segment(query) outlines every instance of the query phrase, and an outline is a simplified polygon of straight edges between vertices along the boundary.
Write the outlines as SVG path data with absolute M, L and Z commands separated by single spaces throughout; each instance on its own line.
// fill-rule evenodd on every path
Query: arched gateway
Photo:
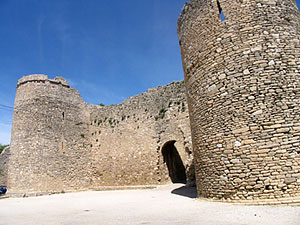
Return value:
M 168 168 L 170 178 L 173 183 L 186 183 L 186 171 L 181 158 L 174 144 L 177 141 L 173 140 L 165 143 L 162 148 L 162 153 L 164 161 L 166 164 Z

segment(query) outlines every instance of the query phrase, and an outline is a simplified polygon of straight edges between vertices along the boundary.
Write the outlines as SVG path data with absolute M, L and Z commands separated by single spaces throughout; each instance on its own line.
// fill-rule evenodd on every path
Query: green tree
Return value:
M 1 145 L 0 143 L 0 155 L 4 149 L 10 145 Z

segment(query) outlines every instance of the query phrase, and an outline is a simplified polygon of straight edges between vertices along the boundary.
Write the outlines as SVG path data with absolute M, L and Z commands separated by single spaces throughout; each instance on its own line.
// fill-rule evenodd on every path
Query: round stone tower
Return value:
M 21 78 L 18 82 L 14 108 L 10 150 L 11 154 L 9 159 L 8 176 L 8 190 L 11 192 L 49 192 L 66 190 L 65 187 L 82 187 L 82 184 L 86 184 L 88 177 L 86 170 L 89 158 L 84 146 L 84 140 L 81 136 L 88 132 L 88 117 L 85 110 L 85 104 L 77 91 L 69 86 L 69 84 L 62 78 L 48 79 L 47 75 L 30 75 Z
M 191 0 L 184 7 L 178 22 L 178 32 L 181 49 L 192 130 L 198 195 L 210 198 L 234 200 L 257 200 L 276 199 L 300 196 L 300 56 L 300 19 L 295 0 Z

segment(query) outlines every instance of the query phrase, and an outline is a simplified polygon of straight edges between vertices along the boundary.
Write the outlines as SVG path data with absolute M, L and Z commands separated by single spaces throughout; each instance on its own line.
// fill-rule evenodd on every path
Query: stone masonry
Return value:
M 262 200 L 295 197 L 300 195 L 300 42 L 300 16 L 294 0 L 192 0 L 186 4 L 178 21 L 178 33 L 180 42 L 190 114 L 197 186 L 199 196 L 216 199 L 239 200 Z
M 7 177 L 8 163 L 9 159 L 10 151 L 9 147 L 8 147 L 4 149 L 0 155 L 0 185 L 2 185 L 6 184 Z
M 3 172 L 0 182 L 8 185 L 10 192 L 48 192 L 96 189 L 104 186 L 154 184 L 162 184 L 171 181 L 193 183 L 195 166 L 196 183 L 199 197 L 237 202 L 260 203 L 274 201 L 277 205 L 300 197 L 300 51 L 300 16 L 294 0 L 191 0 L 184 7 L 178 22 L 178 32 L 185 76 L 185 88 L 182 82 L 174 82 L 166 86 L 151 89 L 144 93 L 130 98 L 118 105 L 106 106 L 96 106 L 85 103 L 75 89 L 71 88 L 63 78 L 50 79 L 44 75 L 31 75 L 21 78 L 18 83 L 14 109 L 11 146 L 0 155 L 1 168 Z
M 5 157 L 5 152 L 0 155 L 0 160 L 6 161 L 8 168 L 1 184 L 7 184 L 10 193 L 42 193 L 98 189 L 104 186 L 163 184 L 171 181 L 175 177 L 168 175 L 177 170 L 167 163 L 163 152 L 170 153 L 173 158 L 179 155 L 183 164 L 188 183 L 193 183 L 193 175 L 191 137 L 187 106 L 183 82 L 174 82 L 166 86 L 151 89 L 146 92 L 128 99 L 121 104 L 109 106 L 98 106 L 85 103 L 76 89 L 70 88 L 69 84 L 61 77 L 50 79 L 45 75 L 30 75 L 21 78 L 18 82 L 14 108 L 10 154 L 9 158 Z M 166 143 L 171 143 L 171 148 L 164 147 Z

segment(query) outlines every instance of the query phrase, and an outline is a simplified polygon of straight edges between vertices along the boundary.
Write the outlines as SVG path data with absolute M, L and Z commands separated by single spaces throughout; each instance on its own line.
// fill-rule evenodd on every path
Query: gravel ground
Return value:
M 112 191 L 87 192 L 71 193 L 56 195 L 25 198 L 6 198 L 0 200 L 1 205 L 0 214 L 0 225 L 14 224 L 21 225 L 61 225 L 86 224 L 90 225 L 94 224 L 113 225 L 125 224 L 132 225 L 142 224 L 169 225 L 193 224 L 202 225 L 247 225 L 251 224 L 260 225 L 300 225 L 300 207 L 293 207 L 283 206 L 279 207 L 267 206 L 252 206 L 234 205 L 223 203 L 208 202 L 195 199 L 194 189 L 184 187 L 178 185 L 170 185 L 160 186 L 154 189 L 138 190 Z

